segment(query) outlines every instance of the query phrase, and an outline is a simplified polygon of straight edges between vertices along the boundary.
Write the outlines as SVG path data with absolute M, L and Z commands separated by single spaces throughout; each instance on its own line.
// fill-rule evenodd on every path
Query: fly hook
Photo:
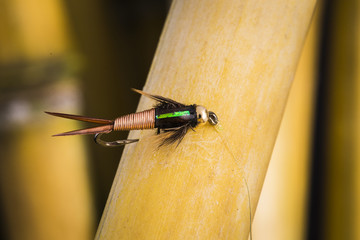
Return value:
M 105 133 L 96 133 L 94 136 L 94 142 L 98 144 L 105 147 L 115 147 L 122 146 L 127 144 L 132 143 L 139 141 L 139 139 L 129 139 L 123 140 L 109 141 L 105 141 L 101 139 L 101 136 Z

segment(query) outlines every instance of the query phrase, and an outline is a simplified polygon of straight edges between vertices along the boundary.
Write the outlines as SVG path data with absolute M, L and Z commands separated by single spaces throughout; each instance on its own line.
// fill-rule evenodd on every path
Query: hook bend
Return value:
M 139 141 L 139 139 L 129 139 L 123 140 L 109 141 L 105 141 L 101 139 L 101 137 L 103 133 L 96 133 L 94 136 L 94 142 L 98 144 L 105 147 L 117 147 L 132 143 Z

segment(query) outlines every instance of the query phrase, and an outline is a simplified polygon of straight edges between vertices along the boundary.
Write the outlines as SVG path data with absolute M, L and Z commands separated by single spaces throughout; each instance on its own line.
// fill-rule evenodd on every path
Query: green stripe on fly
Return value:
M 189 115 L 190 115 L 190 112 L 188 111 L 180 111 L 176 112 L 172 112 L 158 115 L 156 115 L 156 119 L 161 119 L 165 118 L 178 117 Z
M 208 110 L 203 106 L 194 104 L 190 105 L 186 105 L 178 102 L 171 99 L 156 95 L 152 95 L 139 90 L 133 89 L 136 92 L 157 101 L 157 103 L 153 108 L 140 112 L 130 114 L 119 117 L 114 120 L 110 120 L 87 117 L 76 115 L 52 112 L 46 112 L 46 113 L 54 116 L 88 122 L 101 124 L 100 126 L 67 132 L 54 135 L 55 136 L 81 135 L 88 134 L 95 134 L 94 141 L 100 145 L 113 147 L 123 145 L 139 141 L 135 139 L 120 140 L 109 142 L 103 140 L 99 137 L 105 133 L 109 133 L 113 131 L 124 131 L 146 129 L 157 129 L 157 134 L 167 133 L 159 146 L 172 144 L 176 142 L 180 143 L 189 129 L 193 129 L 199 125 L 208 122 L 212 125 L 216 125 L 218 121 L 216 114 Z

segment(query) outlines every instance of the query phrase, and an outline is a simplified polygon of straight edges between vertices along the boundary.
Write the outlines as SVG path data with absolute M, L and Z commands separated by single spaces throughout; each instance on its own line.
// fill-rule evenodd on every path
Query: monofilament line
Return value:
M 216 119 L 216 123 L 217 124 L 213 125 L 215 129 L 219 136 L 220 136 L 221 140 L 232 157 L 234 161 L 240 172 L 244 172 L 241 169 L 238 164 L 237 158 L 235 156 L 233 151 L 232 151 L 231 147 L 226 138 L 222 135 L 223 128 L 218 119 Z M 250 240 L 252 240 L 252 215 L 251 202 L 250 193 L 247 181 L 245 177 L 243 175 L 243 179 L 245 183 L 247 191 L 248 199 L 249 210 L 250 228 L 249 232 Z

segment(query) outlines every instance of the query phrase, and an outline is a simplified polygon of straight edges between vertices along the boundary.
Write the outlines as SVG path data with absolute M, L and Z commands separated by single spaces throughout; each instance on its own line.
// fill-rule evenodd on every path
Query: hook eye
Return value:
M 98 144 L 105 147 L 117 147 L 132 143 L 139 141 L 139 139 L 129 139 L 123 140 L 109 141 L 105 141 L 101 139 L 101 137 L 103 133 L 96 133 L 94 136 L 94 142 Z
M 218 124 L 219 121 L 217 116 L 214 112 L 210 111 L 209 112 L 209 120 L 208 120 L 211 125 L 215 125 Z

